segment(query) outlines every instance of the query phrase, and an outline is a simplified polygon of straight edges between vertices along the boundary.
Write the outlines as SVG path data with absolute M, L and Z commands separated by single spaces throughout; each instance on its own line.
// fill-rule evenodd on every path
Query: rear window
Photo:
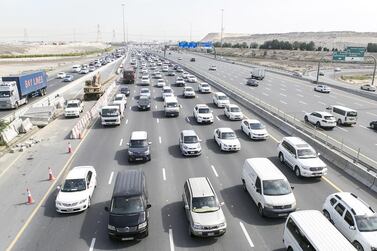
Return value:
M 353 111 L 349 111 L 351 112 L 347 112 L 347 116 L 350 117 L 357 117 L 357 112 Z

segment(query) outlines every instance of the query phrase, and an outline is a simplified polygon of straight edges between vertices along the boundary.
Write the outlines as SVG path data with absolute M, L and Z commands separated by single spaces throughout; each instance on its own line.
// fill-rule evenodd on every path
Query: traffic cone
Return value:
M 27 203 L 25 204 L 29 204 L 29 205 L 34 203 L 34 201 L 31 194 L 31 192 L 27 187 Z
M 48 171 L 49 174 L 48 175 L 49 178 L 47 178 L 51 181 L 55 180 L 56 179 L 53 175 L 52 170 L 49 166 Z
M 72 153 L 72 148 L 70 142 L 68 142 L 68 153 Z

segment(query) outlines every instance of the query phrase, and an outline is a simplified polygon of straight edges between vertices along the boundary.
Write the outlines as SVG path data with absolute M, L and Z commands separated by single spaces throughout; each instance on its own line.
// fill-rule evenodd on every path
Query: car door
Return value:
M 345 206 L 340 202 L 339 202 L 335 205 L 333 213 L 331 216 L 331 218 L 333 222 L 337 229 L 343 233 L 344 227 L 343 223 L 344 219 L 343 220 L 344 216 L 346 209 L 345 211 Z
M 183 135 L 181 132 L 179 138 L 179 144 L 181 152 L 182 151 L 183 145 Z
M 219 129 L 216 129 L 215 134 L 215 140 L 217 144 L 219 144 L 220 138 L 220 133 Z
M 355 221 L 350 211 L 348 210 L 346 210 L 341 220 L 339 220 L 338 227 L 339 228 L 343 229 L 341 230 L 340 230 L 343 234 L 348 240 L 354 240 L 355 235 L 357 232 L 355 224 Z
M 296 156 L 296 150 L 293 146 L 286 142 L 287 144 L 287 152 L 286 157 L 285 155 L 286 160 L 291 167 L 293 168 L 295 166 Z
M 93 173 L 92 171 L 88 171 L 86 179 L 87 187 L 89 196 L 92 197 L 92 196 L 94 189 L 94 181 L 95 177 L 93 177 Z
M 183 201 L 186 214 L 187 219 L 191 225 L 192 222 L 191 211 L 192 204 L 191 206 L 191 199 L 190 190 L 189 190 L 187 182 L 185 182 L 184 187 Z
M 262 194 L 261 181 L 259 177 L 257 175 L 255 178 L 254 186 L 252 188 L 252 195 L 253 199 L 257 206 L 260 203 Z
M 242 124 L 242 129 L 244 133 L 248 135 L 249 131 L 248 133 L 249 126 L 249 123 L 246 121 L 245 120 Z

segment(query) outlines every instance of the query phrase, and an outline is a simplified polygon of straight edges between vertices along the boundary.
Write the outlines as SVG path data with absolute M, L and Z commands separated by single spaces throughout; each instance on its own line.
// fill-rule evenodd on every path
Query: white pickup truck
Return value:
M 64 114 L 66 118 L 69 117 L 78 117 L 81 115 L 79 114 L 83 112 L 83 104 L 80 100 L 76 99 L 75 100 L 71 100 L 67 101 L 64 111 Z

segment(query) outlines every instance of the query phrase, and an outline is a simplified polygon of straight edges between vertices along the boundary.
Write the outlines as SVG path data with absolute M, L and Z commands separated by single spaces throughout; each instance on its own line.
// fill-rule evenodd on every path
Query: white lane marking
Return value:
M 211 169 L 212 169 L 216 177 L 218 177 L 218 174 L 214 166 L 212 165 L 211 164 Z
M 283 83 L 285 83 L 285 81 L 283 80 L 280 81 Z
M 170 251 L 174 251 L 175 250 L 174 245 L 173 234 L 172 229 L 169 229 L 169 237 L 170 247 Z
M 159 118 L 157 118 L 157 123 L 159 123 Z
M 240 226 L 250 246 L 250 247 L 254 247 L 254 245 L 244 225 L 242 222 L 240 222 Z
M 129 110 L 132 110 L 132 107 L 130 105 Z
M 302 98 L 303 96 L 304 98 L 304 96 L 300 94 L 295 94 L 298 96 Z
M 306 105 L 307 103 L 303 101 L 299 101 L 299 103 Z
M 162 170 L 163 180 L 166 181 L 166 173 L 165 168 L 162 168 Z
M 161 145 L 162 141 L 161 136 L 159 136 L 159 142 Z
M 241 85 L 243 85 L 243 83 L 238 83 Z
M 362 125 L 359 125 L 359 127 L 366 129 L 368 129 L 368 128 Z
M 299 92 L 302 92 L 302 90 L 297 88 L 295 89 Z
M 112 181 L 114 173 L 115 172 L 111 172 L 108 183 L 110 185 Z
M 220 120 L 218 116 L 217 115 L 216 118 L 219 122 Z
M 267 87 L 265 87 L 265 90 L 271 91 L 271 89 Z
M 157 109 L 157 105 L 155 105 L 155 109 Z
M 302 110 L 303 113 L 308 113 L 304 110 Z
M 134 93 L 136 93 L 136 89 L 135 88 Z
M 280 100 L 281 103 L 287 105 L 287 102 Z
M 319 101 L 318 102 L 319 104 L 326 105 L 326 103 Z
M 348 132 L 348 130 L 338 126 L 337 128 L 345 132 Z
M 96 238 L 92 238 L 92 240 L 90 246 L 89 251 L 93 251 L 95 242 L 96 240 Z
M 128 124 L 128 120 L 127 118 L 125 124 L 127 125 Z
M 189 117 L 186 117 L 186 120 L 189 124 L 190 122 L 190 121 Z
M 262 94 L 266 96 L 269 96 L 269 94 L 263 92 Z
M 123 138 L 121 139 L 120 140 L 119 146 L 122 146 L 123 142 Z
M 377 117 L 377 114 L 369 112 L 365 112 L 370 115 L 375 116 Z
M 279 88 L 281 89 L 280 90 L 285 91 L 287 90 L 283 88 Z
M 285 94 L 280 93 L 281 96 L 286 97 L 288 96 Z

